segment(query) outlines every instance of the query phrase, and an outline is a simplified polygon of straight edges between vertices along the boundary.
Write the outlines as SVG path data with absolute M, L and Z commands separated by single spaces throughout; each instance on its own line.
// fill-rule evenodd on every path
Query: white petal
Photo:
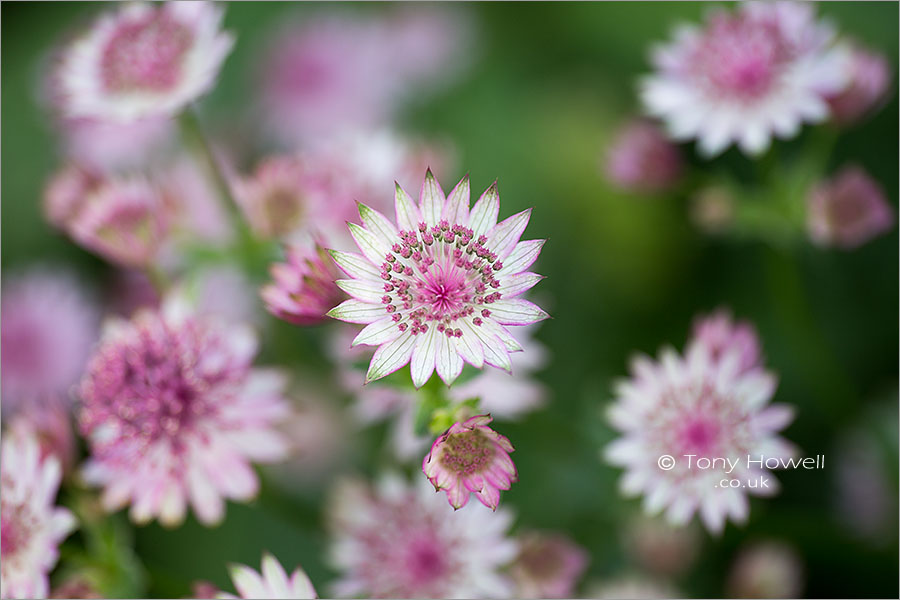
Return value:
M 497 254 L 499 261 L 505 259 L 513 250 L 524 232 L 530 219 L 531 209 L 528 209 L 512 216 L 493 227 L 487 235 L 487 243 L 485 244 L 489 249 Z
M 451 225 L 455 224 L 468 225 L 470 197 L 470 185 L 468 175 L 465 175 L 449 194 L 442 213 L 441 217 L 447 220 Z
M 429 169 L 426 173 L 420 196 L 420 209 L 422 216 L 426 223 L 430 226 L 436 225 L 440 220 L 443 210 L 445 202 L 445 198 L 443 190 L 442 190 Z
M 351 346 L 354 347 L 361 344 L 370 345 L 380 345 L 392 341 L 402 334 L 396 322 L 393 321 L 390 316 L 385 316 L 362 329 L 352 342 Z
M 496 290 L 502 294 L 503 299 L 510 299 L 523 293 L 530 289 L 544 278 L 544 276 L 530 272 L 526 272 L 500 277 L 500 287 Z
M 382 213 L 359 202 L 358 207 L 360 217 L 367 230 L 379 237 L 381 241 L 389 247 L 394 243 L 398 241 L 398 232 L 394 226 Z
M 463 360 L 456 350 L 455 344 L 446 335 L 438 333 L 436 364 L 436 369 L 438 374 L 444 383 L 448 386 L 452 384 L 462 371 L 464 365 Z
M 327 316 L 350 323 L 369 324 L 381 318 L 385 315 L 385 307 L 381 304 L 372 304 L 353 299 L 345 301 L 328 312 Z
M 369 280 L 351 279 L 345 279 L 341 280 L 336 280 L 335 283 L 338 287 L 352 297 L 362 302 L 373 304 L 380 304 L 383 296 L 385 295 L 383 282 L 377 282 Z M 384 312 L 383 306 L 381 311 Z
M 472 208 L 469 217 L 469 226 L 474 232 L 475 239 L 480 235 L 484 234 L 496 225 L 499 212 L 499 194 L 496 182 L 494 182 L 481 196 Z
M 401 188 L 399 184 L 396 184 L 395 203 L 395 209 L 398 225 L 402 230 L 409 231 L 416 231 L 418 224 L 423 220 L 419 210 L 415 205 L 409 195 Z
M 366 383 L 379 379 L 401 368 L 409 362 L 416 338 L 407 332 L 396 339 L 379 347 L 373 356 L 366 377 Z
M 428 380 L 431 376 L 434 370 L 437 351 L 436 343 L 443 336 L 432 324 L 425 333 L 420 333 L 417 340 L 411 356 L 410 366 L 413 384 L 417 388 L 421 388 Z
M 365 257 L 357 253 L 340 252 L 332 249 L 330 253 L 333 259 L 340 269 L 344 271 L 349 277 L 357 279 L 367 279 L 380 280 L 380 271 Z M 379 261 L 379 265 L 384 261 Z
M 385 260 L 386 254 L 390 252 L 390 245 L 388 245 L 373 233 L 354 223 L 347 223 L 352 236 L 365 257 L 374 265 L 381 265 Z
M 536 305 L 529 301 L 518 298 L 504 299 L 496 301 L 488 306 L 491 313 L 491 318 L 501 324 L 506 325 L 514 325 L 519 326 L 534 323 L 548 318 L 550 316 Z
M 501 279 L 508 274 L 516 274 L 521 272 L 530 267 L 538 257 L 546 240 L 526 240 L 518 243 L 510 254 L 503 262 L 503 268 L 498 272 Z

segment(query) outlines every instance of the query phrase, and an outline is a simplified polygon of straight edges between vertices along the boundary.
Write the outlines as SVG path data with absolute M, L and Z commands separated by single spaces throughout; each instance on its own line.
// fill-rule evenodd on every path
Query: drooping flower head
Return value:
M 49 591 L 48 574 L 57 562 L 59 545 L 75 527 L 75 518 L 69 510 L 54 506 L 62 470 L 58 461 L 53 455 L 42 458 L 38 441 L 27 429 L 15 429 L 4 432 L 0 460 L 0 548 L 0 598 L 45 598 Z
M 743 3 L 733 12 L 713 12 L 702 27 L 683 26 L 677 30 L 673 41 L 654 50 L 653 61 L 657 71 L 642 82 L 642 100 L 649 113 L 664 120 L 672 136 L 680 140 L 697 138 L 701 153 L 710 156 L 718 154 L 735 142 L 745 154 L 756 155 L 768 148 L 772 135 L 784 138 L 794 137 L 802 122 L 818 122 L 829 116 L 825 95 L 837 93 L 846 83 L 846 54 L 834 46 L 832 29 L 816 20 L 813 4 L 781 1 Z
M 374 489 L 358 481 L 345 481 L 340 484 L 330 505 L 329 523 L 332 534 L 331 564 L 342 573 L 333 591 L 340 597 L 407 598 L 496 598 L 509 596 L 513 590 L 511 582 L 498 571 L 515 558 L 519 546 L 506 535 L 513 517 L 502 509 L 494 513 L 480 506 L 473 506 L 463 511 L 453 511 L 423 479 L 412 486 L 395 477 L 386 477 Z
M 850 51 L 849 84 L 840 92 L 827 97 L 832 119 L 840 125 L 850 125 L 860 120 L 880 106 L 886 99 L 892 77 L 892 68 L 884 55 L 869 51 L 855 44 Z
M 430 451 L 423 460 L 422 469 L 437 491 L 446 491 L 449 502 L 456 510 L 467 504 L 470 493 L 474 493 L 485 506 L 495 510 L 499 504 L 501 490 L 508 490 L 518 477 L 516 468 L 509 454 L 515 450 L 508 439 L 487 426 L 493 421 L 490 415 L 479 415 L 462 422 L 458 422 L 435 440 Z
M 855 166 L 845 167 L 833 177 L 822 182 L 813 188 L 807 199 L 807 227 L 811 239 L 818 245 L 852 249 L 860 246 L 893 228 L 896 223 L 896 213 L 889 203 L 881 186 L 862 168 Z
M 682 159 L 678 148 L 667 139 L 656 125 L 648 121 L 641 120 L 629 124 L 618 133 L 606 156 L 605 169 L 608 178 L 617 186 L 625 190 L 640 192 L 659 192 L 669 189 L 678 181 L 683 169 Z
M 689 352 L 692 346 L 703 346 L 711 353 L 713 362 L 721 360 L 730 353 L 735 353 L 738 358 L 738 368 L 742 371 L 748 371 L 760 366 L 762 362 L 761 344 L 755 328 L 748 320 L 734 321 L 728 309 L 721 309 L 709 315 L 703 315 L 694 320 L 692 336 L 688 343 Z
M 249 328 L 205 315 L 194 314 L 179 296 L 169 296 L 159 311 L 140 311 L 129 321 L 111 321 L 80 385 L 80 426 L 92 453 L 84 474 L 87 481 L 104 487 L 102 503 L 110 511 L 131 503 L 131 518 L 140 523 L 158 517 L 164 525 L 178 524 L 184 517 L 188 501 L 201 521 L 210 524 L 222 520 L 225 498 L 244 501 L 255 495 L 259 483 L 249 461 L 271 462 L 285 455 L 286 442 L 273 426 L 289 413 L 282 392 L 286 382 L 280 373 L 252 368 L 251 363 L 257 349 L 256 338 Z
M 303 243 L 286 245 L 286 254 L 287 262 L 273 264 L 270 269 L 274 282 L 262 288 L 261 295 L 269 312 L 279 318 L 298 325 L 308 325 L 320 322 L 326 318 L 326 313 L 343 295 L 334 282 L 340 276 L 327 252 L 316 243 L 309 247 Z
M 367 382 L 379 379 L 410 363 L 413 383 L 421 388 L 435 370 L 448 386 L 460 375 L 464 361 L 480 369 L 486 364 L 510 371 L 509 353 L 522 349 L 505 325 L 525 325 L 548 318 L 545 312 L 529 301 L 515 298 L 534 286 L 542 276 L 525 271 L 539 255 L 543 240 L 519 241 L 530 217 L 529 209 L 498 223 L 499 192 L 493 183 L 469 211 L 469 183 L 466 177 L 446 197 L 431 172 L 427 171 L 418 207 L 398 184 L 396 192 L 396 226 L 380 213 L 360 203 L 359 210 L 363 226 L 350 223 L 350 232 L 363 254 L 331 252 L 336 263 L 352 279 L 338 280 L 337 285 L 352 297 L 329 312 L 329 316 L 349 322 L 367 324 L 352 343 L 378 346 L 367 374 Z
M 251 599 L 289 599 L 306 600 L 319 598 L 316 592 L 304 570 L 299 567 L 289 576 L 276 558 L 269 553 L 265 553 L 262 560 L 261 573 L 243 565 L 232 565 L 230 569 L 231 578 L 239 597 L 228 593 L 218 593 L 217 598 L 232 599 L 238 598 Z
M 167 2 L 160 5 L 141 3 L 129 4 L 100 17 L 92 27 L 62 52 L 55 76 L 54 90 L 66 116 L 125 122 L 146 118 L 172 116 L 212 88 L 224 59 L 233 45 L 233 37 L 220 29 L 223 11 L 212 2 Z
M 750 512 L 746 494 L 769 495 L 777 492 L 777 482 L 768 470 L 770 460 L 782 460 L 792 456 L 793 448 L 776 434 L 793 420 L 793 411 L 786 405 L 768 404 L 776 388 L 776 377 L 760 368 L 741 369 L 740 348 L 732 348 L 721 358 L 705 341 L 695 340 L 683 358 L 671 349 L 664 349 L 658 361 L 641 356 L 632 361 L 632 378 L 621 382 L 616 387 L 616 399 L 609 411 L 610 423 L 624 435 L 606 447 L 606 456 L 610 463 L 626 468 L 621 487 L 626 495 L 645 495 L 644 508 L 649 513 L 657 513 L 665 507 L 667 519 L 673 524 L 684 525 L 697 512 L 708 531 L 719 533 L 728 519 L 743 523 Z M 719 485 L 722 480 L 734 480 L 742 485 L 736 487 Z M 762 466 L 748 463 L 748 454 L 755 460 L 764 456 Z M 725 465 L 725 458 L 735 462 L 733 467 Z
M 521 547 L 520 552 L 512 566 L 511 570 L 516 586 L 515 596 L 521 598 L 570 598 L 574 596 L 579 579 L 588 565 L 588 553 L 568 538 L 561 534 L 533 532 L 522 533 L 519 537 Z
M 70 273 L 46 269 L 35 269 L 3 280 L 0 308 L 0 360 L 3 418 L 8 418 L 22 410 L 56 404 L 68 408 L 70 401 L 70 388 L 80 377 L 92 345 L 98 337 L 99 313 L 86 291 Z

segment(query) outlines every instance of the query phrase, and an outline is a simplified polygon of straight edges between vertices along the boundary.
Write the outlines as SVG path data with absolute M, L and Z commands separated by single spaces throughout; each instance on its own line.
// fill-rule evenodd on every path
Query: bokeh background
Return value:
M 798 417 L 784 434 L 808 455 L 826 454 L 825 470 L 781 472 L 783 491 L 774 499 L 754 500 L 747 526 L 729 526 L 719 540 L 701 532 L 701 552 L 691 568 L 672 583 L 684 597 L 721 597 L 734 556 L 749 542 L 772 539 L 790 543 L 805 563 L 805 594 L 812 597 L 894 597 L 898 590 L 897 492 L 898 259 L 896 230 L 854 251 L 824 250 L 805 243 L 774 246 L 760 241 L 708 237 L 691 225 L 686 197 L 644 198 L 615 191 L 605 180 L 600 166 L 604 149 L 624 119 L 637 112 L 635 77 L 647 71 L 648 44 L 667 38 L 675 21 L 699 19 L 706 7 L 693 3 L 498 3 L 443 6 L 443 10 L 463 12 L 472 32 L 466 68 L 425 100 L 411 103 L 399 117 L 400 128 L 420 136 L 452 141 L 459 170 L 438 174 L 446 189 L 467 171 L 479 192 L 498 177 L 504 215 L 535 206 L 528 237 L 549 238 L 537 269 L 548 277 L 537 289 L 537 299 L 553 316 L 536 335 L 550 350 L 550 363 L 537 375 L 551 393 L 548 405 L 518 422 L 497 427 L 515 443 L 520 480 L 502 499 L 516 512 L 518 527 L 562 530 L 590 552 L 591 563 L 581 588 L 639 569 L 625 548 L 623 525 L 641 510 L 638 500 L 623 500 L 617 493 L 618 471 L 599 460 L 599 449 L 614 436 L 602 417 L 615 378 L 625 375 L 628 358 L 637 351 L 653 353 L 665 343 L 681 347 L 695 315 L 724 305 L 758 326 L 768 366 L 781 376 L 775 400 L 795 405 Z M 374 475 L 391 462 L 384 450 L 388 428 L 379 426 L 347 433 L 345 458 L 327 477 L 286 487 L 265 471 L 260 498 L 248 505 L 229 504 L 225 522 L 207 529 L 190 517 L 182 528 L 132 527 L 123 519 L 108 552 L 112 570 L 131 541 L 145 577 L 134 577 L 132 593 L 154 597 L 185 596 L 193 580 L 204 579 L 230 589 L 224 563 L 257 565 L 263 548 L 273 551 L 285 565 L 302 564 L 316 584 L 334 579 L 324 559 L 327 538 L 322 519 L 331 477 L 345 471 Z M 60 160 L 50 121 L 37 98 L 53 45 L 104 7 L 91 3 L 2 4 L 2 266 L 4 274 L 35 264 L 66 264 L 98 291 L 110 284 L 113 269 L 51 230 L 40 214 L 42 187 Z M 376 14 L 396 9 L 390 5 L 255 3 L 229 3 L 224 24 L 238 36 L 215 89 L 199 105 L 205 125 L 234 138 L 244 134 L 246 107 L 253 102 L 256 65 L 273 29 L 287 19 L 326 12 Z M 830 163 L 834 167 L 850 159 L 867 167 L 896 205 L 898 152 L 896 92 L 875 117 L 840 136 Z M 854 511 L 866 510 L 847 501 L 836 466 L 841 453 L 860 438 L 875 449 L 886 509 L 876 535 L 862 535 L 854 525 Z M 842 30 L 892 58 L 898 55 L 898 7 L 896 3 L 837 2 L 820 7 Z M 332 369 L 320 353 L 321 330 L 303 331 L 267 316 L 262 363 L 280 363 L 298 373 Z M 752 179 L 753 162 L 733 150 L 701 167 Z M 327 398 L 340 410 L 350 400 L 323 383 Z M 786 146 L 801 145 L 810 133 L 808 129 Z

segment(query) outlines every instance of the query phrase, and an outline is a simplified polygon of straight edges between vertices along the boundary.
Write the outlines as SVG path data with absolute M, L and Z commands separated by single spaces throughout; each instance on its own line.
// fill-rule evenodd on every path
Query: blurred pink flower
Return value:
M 43 197 L 43 210 L 45 217 L 50 224 L 58 228 L 65 228 L 76 215 L 80 213 L 89 198 L 104 183 L 104 178 L 92 169 L 72 163 L 61 168 L 52 175 L 45 186 Z
M 253 368 L 250 364 L 257 350 L 256 337 L 248 327 L 193 312 L 179 296 L 169 296 L 160 311 L 139 312 L 129 321 L 112 319 L 80 385 L 82 404 L 79 419 L 82 433 L 88 440 L 91 456 L 83 474 L 88 482 L 104 487 L 102 502 L 106 510 L 115 510 L 131 502 L 131 519 L 142 524 L 156 517 L 166 526 L 182 522 L 189 501 L 201 523 L 215 524 L 224 517 L 224 498 L 247 500 L 257 493 L 258 481 L 249 461 L 270 462 L 284 457 L 288 443 L 274 428 L 290 411 L 282 395 L 286 379 L 278 372 Z
M 664 349 L 657 362 L 640 355 L 631 364 L 632 377 L 616 385 L 616 399 L 608 414 L 612 426 L 624 434 L 605 448 L 605 456 L 610 463 L 626 468 L 621 483 L 622 493 L 631 496 L 643 494 L 645 511 L 653 515 L 666 508 L 666 518 L 674 525 L 684 525 L 697 513 L 709 532 L 720 533 L 728 517 L 740 524 L 748 518 L 749 504 L 745 494 L 770 495 L 777 493 L 777 481 L 767 468 L 749 464 L 746 458 L 785 459 L 793 455 L 794 448 L 776 434 L 793 420 L 793 409 L 787 405 L 769 404 L 777 384 L 776 377 L 761 368 L 742 370 L 740 349 L 733 348 L 720 358 L 707 343 L 696 341 L 683 358 L 670 348 Z M 742 487 L 719 486 L 721 480 L 738 480 Z M 696 461 L 709 459 L 709 468 L 698 468 Z M 674 460 L 663 462 L 666 455 Z M 734 461 L 726 467 L 725 460 Z
M 299 325 L 309 325 L 321 322 L 326 318 L 326 312 L 338 302 L 343 295 L 335 283 L 339 274 L 329 254 L 316 243 L 310 244 L 296 243 L 287 245 L 285 250 L 287 262 L 273 264 L 270 269 L 274 281 L 262 288 L 261 295 L 268 311 L 280 319 Z
M 491 415 L 479 415 L 462 422 L 457 422 L 447 431 L 438 437 L 423 460 L 422 469 L 437 491 L 446 491 L 449 502 L 456 510 L 467 504 L 471 492 L 485 505 L 495 511 L 500 501 L 500 491 L 509 489 L 518 478 L 516 468 L 509 454 L 515 450 L 508 439 L 488 427 L 492 420 Z
M 68 158 L 97 171 L 105 173 L 145 167 L 160 158 L 174 143 L 176 136 L 175 124 L 171 119 L 159 118 L 147 119 L 126 123 L 83 118 L 76 119 L 63 119 L 59 127 L 65 154 Z
M 167 2 L 160 5 L 145 3 L 128 4 L 101 16 L 89 29 L 62 52 L 52 86 L 56 99 L 67 118 L 93 118 L 104 121 L 130 122 L 146 118 L 173 116 L 213 87 L 220 68 L 234 41 L 231 35 L 220 30 L 222 10 L 211 2 Z
M 69 474 L 74 466 L 77 455 L 76 441 L 71 418 L 70 407 L 62 402 L 44 402 L 30 404 L 17 411 L 9 422 L 9 428 L 14 429 L 24 428 L 31 432 L 38 441 L 42 460 L 50 456 L 55 457 L 59 462 L 64 474 Z
M 226 593 L 219 593 L 216 597 L 230 599 L 240 598 L 249 599 L 316 599 L 318 596 L 306 573 L 299 567 L 289 576 L 275 557 L 268 553 L 264 553 L 262 561 L 261 572 L 257 572 L 249 567 L 237 564 L 231 566 L 230 573 L 233 584 L 240 596 L 236 596 Z
M 330 505 L 329 523 L 332 533 L 331 564 L 342 573 L 334 588 L 335 595 L 342 597 L 401 598 L 490 598 L 507 597 L 514 591 L 511 582 L 498 571 L 514 559 L 518 550 L 516 542 L 506 536 L 513 517 L 502 509 L 494 513 L 477 505 L 456 513 L 422 480 L 411 487 L 396 477 L 385 477 L 375 489 L 356 481 L 345 481 L 339 484 Z
M 803 563 L 795 550 L 785 543 L 769 541 L 757 543 L 746 547 L 740 552 L 735 560 L 728 578 L 727 589 L 729 596 L 736 598 L 799 598 L 803 591 L 804 583 Z
M 563 535 L 554 533 L 526 532 L 519 535 L 520 552 L 511 568 L 511 573 L 516 586 L 515 596 L 521 598 L 570 598 L 575 596 L 578 582 L 588 565 L 589 557 L 585 550 Z
M 653 49 L 653 62 L 657 71 L 642 82 L 641 96 L 647 112 L 664 120 L 671 135 L 677 140 L 698 139 L 700 152 L 708 157 L 718 154 L 735 142 L 746 155 L 758 155 L 767 149 L 773 136 L 788 138 L 796 135 L 802 122 L 819 122 L 829 116 L 825 96 L 840 91 L 847 81 L 847 52 L 833 44 L 834 34 L 830 27 L 816 20 L 814 5 L 800 2 L 744 2 L 732 12 L 715 11 L 702 27 L 683 26 L 675 31 L 674 41 Z
M 464 361 L 480 369 L 485 363 L 510 371 L 509 353 L 522 349 L 504 325 L 526 325 L 545 319 L 549 315 L 531 302 L 515 298 L 534 286 L 543 277 L 525 271 L 538 257 L 544 240 L 518 242 L 530 218 L 530 210 L 519 213 L 498 224 L 499 194 L 494 183 L 469 212 L 469 178 L 462 179 L 446 198 L 431 173 L 427 171 L 418 207 L 399 185 L 396 189 L 397 227 L 379 212 L 361 203 L 358 208 L 364 227 L 349 222 L 350 231 L 363 254 L 331 252 L 336 263 L 351 279 L 338 280 L 336 285 L 353 297 L 328 312 L 335 319 L 367 325 L 352 343 L 378 346 L 367 373 L 366 382 L 382 378 L 410 363 L 413 383 L 417 388 L 425 384 L 435 370 L 446 384 L 451 384 L 462 371 Z
M 70 402 L 70 387 L 76 383 L 81 374 L 92 346 L 98 337 L 99 311 L 81 284 L 68 272 L 37 268 L 3 280 L 0 304 L 0 384 L 4 420 L 31 406 L 41 408 L 57 403 L 67 407 Z
M 657 517 L 641 516 L 632 520 L 625 529 L 623 543 L 626 550 L 647 570 L 665 576 L 673 576 L 684 572 L 696 561 L 700 548 L 700 541 L 697 528 L 691 527 L 676 527 Z
M 882 187 L 861 168 L 856 166 L 846 166 L 834 176 L 820 183 L 812 189 L 807 198 L 807 226 L 811 239 L 818 245 L 850 249 L 855 248 L 892 229 L 896 223 L 896 213 L 888 202 Z
M 53 455 L 42 459 L 38 440 L 24 428 L 5 431 L 0 452 L 0 523 L 0 559 L 0 598 L 43 598 L 49 594 L 48 574 L 57 562 L 59 545 L 77 525 L 71 511 L 54 505 L 61 477 L 60 463 Z
M 827 97 L 833 120 L 844 126 L 853 124 L 875 109 L 885 101 L 892 78 L 893 69 L 884 55 L 868 51 L 858 46 L 852 46 L 850 52 L 850 83 L 840 92 Z
M 692 337 L 687 344 L 688 352 L 695 346 L 703 346 L 711 353 L 711 357 L 714 362 L 721 360 L 733 351 L 738 356 L 738 368 L 742 373 L 762 366 L 761 344 L 754 326 L 748 320 L 734 321 L 728 309 L 720 309 L 709 315 L 703 315 L 696 318 L 693 325 Z
M 608 178 L 616 185 L 624 190 L 638 192 L 659 192 L 668 190 L 679 180 L 683 169 L 682 159 L 678 148 L 667 139 L 655 124 L 641 120 L 629 124 L 620 131 L 607 152 L 605 170 Z

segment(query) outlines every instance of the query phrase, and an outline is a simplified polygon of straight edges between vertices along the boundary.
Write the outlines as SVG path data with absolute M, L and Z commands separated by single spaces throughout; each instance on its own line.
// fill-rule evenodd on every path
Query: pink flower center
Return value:
M 442 466 L 458 475 L 467 476 L 479 473 L 489 466 L 496 452 L 495 443 L 476 429 L 449 435 L 443 442 L 440 460 Z
M 444 558 L 445 550 L 433 534 L 427 533 L 410 540 L 406 548 L 408 571 L 409 578 L 412 584 L 417 586 L 426 585 L 444 576 L 448 570 L 449 566 Z
M 480 326 L 491 313 L 487 306 L 501 298 L 500 283 L 494 274 L 503 267 L 496 254 L 485 247 L 486 236 L 474 240 L 474 231 L 462 225 L 450 225 L 445 219 L 430 228 L 423 222 L 418 225 L 417 231 L 403 231 L 399 233 L 400 242 L 394 244 L 381 267 L 381 277 L 385 281 L 382 302 L 400 330 L 415 335 L 426 332 L 432 326 L 448 337 L 462 337 L 463 331 L 457 326 L 459 320 L 469 318 L 474 326 Z
M 108 92 L 131 92 L 135 91 L 164 92 L 169 91 L 177 85 L 182 75 L 183 60 L 193 41 L 193 35 L 190 29 L 170 17 L 165 10 L 156 10 L 140 19 L 121 24 L 108 41 L 101 59 L 101 74 L 105 88 Z
M 713 420 L 701 417 L 697 417 L 688 421 L 682 429 L 680 433 L 680 440 L 682 449 L 687 453 L 693 453 L 701 455 L 706 455 L 715 448 L 719 437 L 719 424 Z

